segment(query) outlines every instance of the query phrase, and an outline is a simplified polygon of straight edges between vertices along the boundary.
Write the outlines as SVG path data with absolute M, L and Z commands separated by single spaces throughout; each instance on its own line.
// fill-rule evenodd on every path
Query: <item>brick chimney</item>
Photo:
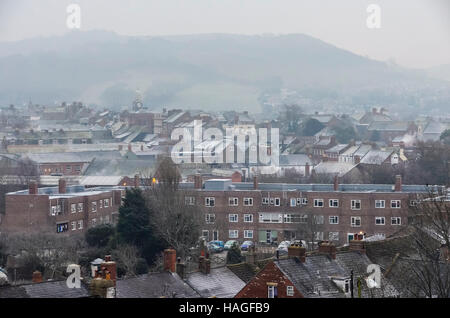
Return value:
M 324 241 L 319 244 L 319 253 L 325 254 L 329 255 L 332 259 L 336 259 L 336 247 L 332 242 Z
M 135 188 L 139 188 L 141 184 L 140 176 L 137 173 L 134 177 L 134 186 Z
M 254 190 L 258 189 L 258 176 L 254 176 L 253 179 L 253 189 L 256 189 Z
M 306 162 L 305 167 L 305 177 L 309 177 L 310 175 L 310 167 L 309 162 Z
M 182 263 L 180 258 L 178 256 L 177 260 L 176 269 L 177 274 L 179 275 L 181 279 L 184 279 L 186 276 L 186 264 Z
M 211 263 L 209 258 L 204 256 L 200 256 L 199 259 L 199 270 L 204 274 L 209 274 L 210 272 L 211 267 Z
M 176 252 L 174 249 L 170 248 L 164 250 L 164 257 L 163 255 L 164 261 L 164 269 L 165 271 L 169 271 L 173 273 L 176 272 L 176 261 L 177 263 L 176 256 Z
M 64 178 L 60 178 L 58 182 L 58 193 L 62 194 L 66 193 L 66 180 Z
M 194 177 L 194 188 L 197 189 L 202 189 L 203 182 L 202 180 L 202 176 L 200 174 L 196 174 Z
M 339 189 L 339 178 L 337 174 L 335 177 L 334 175 L 334 180 L 333 189 L 334 191 L 338 191 Z
M 395 180 L 395 192 L 401 192 L 402 190 L 402 179 L 401 175 L 396 175 Z
M 132 152 L 132 145 L 130 144 L 128 144 L 128 151 Z
M 42 273 L 39 271 L 34 271 L 32 275 L 32 282 L 35 283 L 39 283 L 43 282 L 43 280 Z
M 38 186 L 36 181 L 33 180 L 29 182 L 29 193 L 30 195 L 34 195 L 38 194 Z
M 356 155 L 354 157 L 354 162 L 355 164 L 359 164 L 361 160 L 360 156 Z
M 110 255 L 106 255 L 104 263 L 101 264 L 100 268 L 102 272 L 103 278 L 107 280 L 111 280 L 114 284 L 114 288 L 116 285 L 117 273 L 117 269 L 116 262 L 112 261 Z
M 295 258 L 299 259 L 300 262 L 304 263 L 306 259 L 306 249 L 303 247 L 297 244 L 297 245 L 292 244 L 292 245 L 288 247 L 288 257 L 291 258 Z
M 361 240 L 351 240 L 349 243 L 349 247 L 350 251 L 358 251 L 361 253 L 365 254 L 366 251 L 365 246 L 365 242 Z

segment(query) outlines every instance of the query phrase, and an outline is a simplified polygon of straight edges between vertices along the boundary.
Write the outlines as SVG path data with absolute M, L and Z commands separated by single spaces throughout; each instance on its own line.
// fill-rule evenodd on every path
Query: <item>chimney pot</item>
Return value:
M 38 194 L 38 186 L 35 180 L 29 182 L 29 193 L 30 195 L 34 195 Z
M 288 257 L 291 258 L 295 258 L 299 259 L 300 262 L 304 263 L 306 259 L 306 249 L 303 247 L 299 245 L 294 245 L 294 244 L 288 247 Z
M 167 271 L 174 273 L 176 272 L 176 251 L 173 249 L 169 248 L 164 250 L 164 270 Z
M 42 273 L 39 271 L 34 271 L 32 275 L 32 282 L 35 283 L 39 283 L 43 282 L 43 280 Z

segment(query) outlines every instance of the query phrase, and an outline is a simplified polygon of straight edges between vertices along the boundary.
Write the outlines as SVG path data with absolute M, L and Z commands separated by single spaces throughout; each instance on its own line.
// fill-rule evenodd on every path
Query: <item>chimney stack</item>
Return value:
M 176 269 L 177 274 L 179 275 L 181 279 L 185 279 L 186 275 L 186 264 L 182 263 L 180 258 L 178 256 L 177 260 Z
M 33 180 L 29 182 L 29 193 L 30 195 L 34 195 L 38 194 L 38 186 L 36 182 L 36 181 Z
M 194 188 L 197 189 L 202 189 L 203 182 L 202 181 L 202 176 L 200 174 L 196 174 L 194 177 Z
M 105 262 L 101 264 L 101 269 L 103 276 L 106 280 L 110 280 L 114 283 L 114 287 L 116 286 L 116 282 L 117 272 L 116 262 L 112 261 L 110 255 L 106 255 L 105 258 Z
M 356 155 L 354 157 L 354 162 L 355 164 L 359 164 L 361 159 L 360 156 Z
M 167 271 L 174 273 L 176 272 L 176 252 L 174 249 L 170 248 L 164 250 L 164 270 Z
M 309 162 L 306 162 L 305 167 L 305 177 L 309 177 L 310 175 L 310 167 Z
M 349 243 L 349 247 L 350 251 L 358 251 L 361 253 L 365 254 L 366 250 L 365 249 L 365 242 L 361 240 L 351 240 Z
M 253 179 L 253 188 L 254 190 L 258 189 L 258 176 L 254 176 Z
M 60 178 L 58 184 L 58 191 L 61 195 L 62 194 L 66 193 L 66 180 L 64 178 Z
M 306 259 L 306 249 L 299 244 L 292 244 L 292 245 L 288 247 L 288 257 L 291 258 L 297 258 L 300 262 L 304 263 Z
M 199 270 L 204 274 L 208 274 L 210 273 L 211 263 L 209 258 L 204 256 L 200 256 L 199 259 Z
M 401 192 L 402 190 L 402 179 L 401 175 L 396 175 L 395 180 L 395 192 Z
M 332 259 L 336 259 L 336 247 L 332 242 L 324 241 L 319 244 L 319 253 L 321 253 L 329 255 Z
M 141 184 L 140 177 L 137 173 L 134 177 L 134 186 L 135 188 L 139 188 Z
M 43 280 L 42 273 L 39 271 L 34 271 L 32 275 L 32 282 L 35 283 L 39 283 L 43 282 Z
M 118 145 L 118 150 L 121 151 L 123 150 L 123 145 Z
M 131 152 L 132 152 L 132 145 L 130 144 L 128 144 L 128 151 Z
M 334 191 L 338 191 L 339 189 L 339 178 L 337 174 L 334 178 L 334 182 L 333 187 Z

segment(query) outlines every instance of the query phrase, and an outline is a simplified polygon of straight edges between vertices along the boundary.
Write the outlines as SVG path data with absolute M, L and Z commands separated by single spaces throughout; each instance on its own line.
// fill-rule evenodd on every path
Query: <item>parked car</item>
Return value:
M 219 253 L 223 251 L 224 250 L 223 247 L 220 246 L 210 242 L 210 243 L 207 244 L 207 248 L 210 253 Z
M 287 254 L 288 252 L 288 247 L 290 246 L 291 242 L 289 241 L 282 241 L 278 246 L 277 250 L 275 251 L 278 251 L 279 255 Z
M 223 248 L 224 248 L 224 242 L 222 241 L 217 240 L 213 240 L 213 241 L 208 242 L 214 244 L 215 244 Z
M 230 248 L 234 245 L 238 245 L 238 242 L 235 240 L 230 240 L 226 242 L 224 246 L 224 249 L 227 250 L 232 249 Z
M 254 243 L 251 241 L 244 241 L 241 246 L 241 250 L 245 251 L 249 250 L 253 245 L 254 247 Z

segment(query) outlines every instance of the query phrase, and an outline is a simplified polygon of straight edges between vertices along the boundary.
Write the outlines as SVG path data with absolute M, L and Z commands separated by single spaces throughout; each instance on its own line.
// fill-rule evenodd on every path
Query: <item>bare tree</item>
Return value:
M 292 219 L 291 222 L 295 224 L 296 238 L 303 240 L 305 240 L 308 245 L 308 249 L 311 250 L 315 249 L 315 248 L 320 241 L 324 240 L 324 215 L 317 215 L 309 211 L 305 212 L 305 213 L 297 215 L 292 215 Z
M 119 264 L 124 268 L 126 272 L 126 276 L 136 276 L 136 267 L 138 262 L 139 254 L 139 250 L 135 246 L 127 244 L 121 244 L 116 247 L 112 252 L 113 257 L 117 262 Z

